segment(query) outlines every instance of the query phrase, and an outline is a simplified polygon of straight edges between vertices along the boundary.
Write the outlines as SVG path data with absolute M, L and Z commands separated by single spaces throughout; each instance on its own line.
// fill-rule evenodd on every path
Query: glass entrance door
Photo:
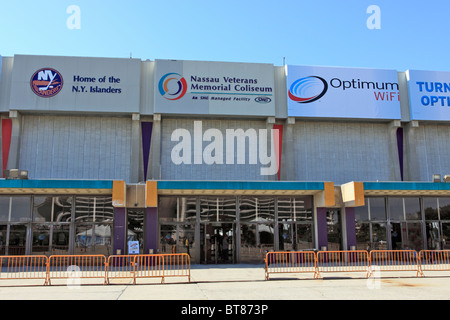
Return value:
M 327 223 L 328 245 L 328 250 L 330 251 L 343 250 L 342 239 L 342 229 L 341 214 L 340 210 L 327 210 Z
M 423 235 L 421 222 L 391 222 L 391 246 L 392 250 L 422 250 L 423 246 L 423 240 L 422 235 Z
M 144 246 L 144 209 L 128 209 L 127 212 L 127 246 L 126 250 L 127 254 L 131 254 L 131 252 L 142 254 Z
M 440 250 L 441 248 L 440 222 L 438 221 L 428 221 L 430 222 L 426 222 L 426 231 L 427 249 L 430 250 Z
M 234 239 L 235 231 L 235 225 L 232 223 L 203 223 L 201 226 L 201 236 L 202 240 L 201 245 L 201 262 L 207 264 L 235 263 L 235 243 Z
M 313 242 L 313 231 L 312 224 L 308 223 L 294 223 L 292 222 L 288 223 L 284 222 L 279 224 L 279 251 L 292 251 L 305 250 L 309 249 L 313 250 L 314 247 Z

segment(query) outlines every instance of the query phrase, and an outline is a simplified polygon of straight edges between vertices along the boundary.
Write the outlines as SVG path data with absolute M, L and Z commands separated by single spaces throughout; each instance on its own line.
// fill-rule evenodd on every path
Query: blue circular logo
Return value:
M 327 81 L 322 78 L 317 76 L 309 76 L 307 77 L 301 78 L 293 82 L 290 87 L 288 94 L 290 99 L 299 103 L 309 103 L 317 100 L 324 96 L 327 91 L 328 87 Z

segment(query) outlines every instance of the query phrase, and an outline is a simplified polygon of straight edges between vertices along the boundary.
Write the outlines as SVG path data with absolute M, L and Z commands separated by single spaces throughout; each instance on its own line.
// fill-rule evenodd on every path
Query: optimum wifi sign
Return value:
M 287 76 L 288 116 L 298 117 L 337 118 L 395 119 L 401 119 L 399 88 L 396 70 L 381 70 L 350 68 L 294 66 L 287 65 Z

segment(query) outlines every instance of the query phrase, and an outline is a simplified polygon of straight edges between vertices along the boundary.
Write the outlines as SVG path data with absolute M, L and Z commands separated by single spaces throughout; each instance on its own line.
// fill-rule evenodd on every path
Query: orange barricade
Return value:
M 190 283 L 190 256 L 184 252 L 179 254 L 156 254 L 140 255 L 136 256 L 136 267 L 135 278 L 148 278 L 161 277 L 161 283 L 164 283 L 166 277 L 180 277 L 187 276 Z
M 156 277 L 161 278 L 161 283 L 164 283 L 164 270 L 163 255 L 157 254 L 148 254 L 142 255 L 135 256 L 136 272 L 135 271 L 134 285 L 136 282 L 136 278 L 151 278 Z
M 184 252 L 179 254 L 162 254 L 163 261 L 162 262 L 164 266 L 164 274 L 163 283 L 165 277 L 188 277 L 188 282 L 190 282 L 190 256 Z
M 368 275 L 369 259 L 369 255 L 367 251 L 363 250 L 353 250 L 349 251 L 319 251 L 317 254 L 317 268 L 315 278 L 319 278 L 321 272 L 366 272 L 366 278 Z
M 420 253 L 420 272 L 421 276 L 424 276 L 423 271 L 450 271 L 450 250 L 421 250 Z
M 316 253 L 313 251 L 283 251 L 279 252 L 267 252 L 265 259 L 265 279 L 269 281 L 269 274 L 274 273 L 302 273 L 309 272 L 316 273 Z
M 47 270 L 48 274 L 48 284 L 51 284 L 51 279 L 70 279 L 73 281 L 77 281 L 82 278 L 100 278 L 104 279 L 104 284 L 107 284 L 106 273 L 107 264 L 105 255 L 54 255 L 49 257 L 48 268 Z
M 420 258 L 418 254 L 415 250 L 372 250 L 370 253 L 370 266 L 369 275 L 373 274 L 374 270 L 385 271 L 417 271 L 416 276 L 418 276 L 420 271 Z
M 48 260 L 47 256 L 37 255 L 31 256 L 0 256 L 0 280 L 9 279 L 44 279 L 44 285 L 47 285 L 47 268 Z
M 117 278 L 124 279 L 133 279 L 133 283 L 135 283 L 135 276 L 136 264 L 135 260 L 136 256 L 134 255 L 113 255 L 108 257 L 107 266 L 107 270 L 106 281 L 108 285 L 111 279 L 119 279 Z

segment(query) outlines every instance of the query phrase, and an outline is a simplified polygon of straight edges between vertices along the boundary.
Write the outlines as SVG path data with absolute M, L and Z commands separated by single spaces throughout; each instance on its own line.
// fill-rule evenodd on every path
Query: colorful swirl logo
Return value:
M 327 91 L 328 87 L 327 81 L 322 78 L 317 76 L 309 76 L 297 80 L 291 84 L 288 94 L 290 99 L 299 103 L 309 103 L 317 100 L 324 96 Z
M 163 76 L 160 80 L 158 86 L 159 91 L 161 95 L 165 98 L 169 100 L 177 100 L 183 97 L 187 90 L 187 85 L 186 81 L 183 76 L 177 73 L 168 73 Z

